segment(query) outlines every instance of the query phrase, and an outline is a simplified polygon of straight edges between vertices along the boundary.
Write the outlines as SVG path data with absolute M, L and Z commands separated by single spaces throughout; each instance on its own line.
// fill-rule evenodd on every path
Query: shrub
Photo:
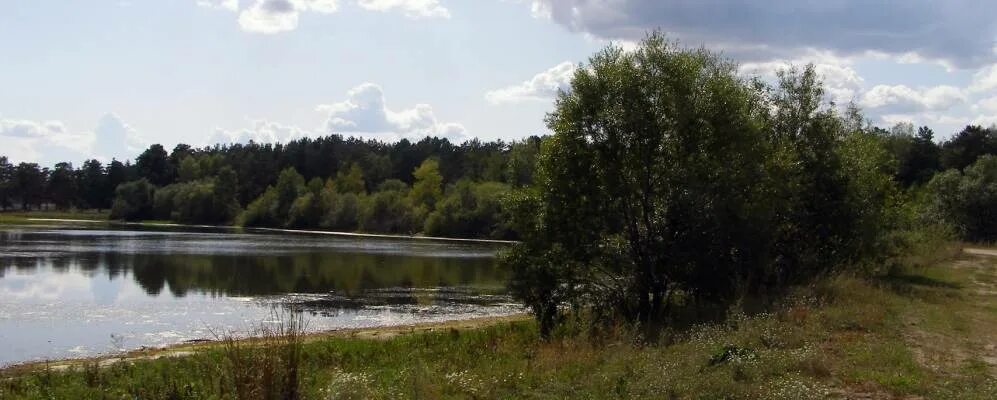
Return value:
M 111 209 L 110 218 L 131 221 L 154 218 L 154 211 L 153 207 L 155 192 L 155 187 L 150 184 L 145 178 L 139 180 L 130 182 L 119 185 L 115 191 L 116 196 Z

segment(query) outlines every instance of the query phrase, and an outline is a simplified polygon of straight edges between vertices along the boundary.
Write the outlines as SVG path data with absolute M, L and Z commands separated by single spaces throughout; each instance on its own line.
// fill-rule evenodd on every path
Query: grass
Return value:
M 104 221 L 108 220 L 109 211 L 105 210 L 101 211 L 93 210 L 76 210 L 58 211 L 40 210 L 38 211 L 6 211 L 0 212 L 0 224 L 44 224 L 50 222 L 42 221 L 33 221 L 33 219 L 69 219 L 95 221 Z
M 997 399 L 997 257 L 962 256 L 917 269 L 897 269 L 874 280 L 839 276 L 796 291 L 781 307 L 753 316 L 733 312 L 726 321 L 666 333 L 657 344 L 637 344 L 624 332 L 594 340 L 580 335 L 563 335 L 547 343 L 538 340 L 533 322 L 517 321 L 471 329 L 449 328 L 433 332 L 360 337 L 332 336 L 295 342 L 296 353 L 287 353 L 287 342 L 266 345 L 231 342 L 201 348 L 192 355 L 117 363 L 105 366 L 82 364 L 61 372 L 45 368 L 7 373 L 0 381 L 0 399 L 82 398 L 205 399 L 290 398 L 277 395 L 267 397 L 241 395 L 238 387 L 276 380 L 265 377 L 296 370 L 295 397 L 314 399 L 483 398 L 786 399 L 865 398 Z M 235 361 L 233 354 L 254 354 L 256 361 Z

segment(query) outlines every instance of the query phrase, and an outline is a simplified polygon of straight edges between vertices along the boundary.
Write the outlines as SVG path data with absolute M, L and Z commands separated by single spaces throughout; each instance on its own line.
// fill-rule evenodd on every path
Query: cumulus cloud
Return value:
M 841 106 L 852 101 L 856 101 L 864 85 L 864 80 L 852 67 L 849 61 L 824 53 L 814 53 L 807 56 L 791 59 L 783 59 L 761 62 L 749 62 L 740 65 L 739 73 L 745 76 L 759 77 L 771 81 L 775 81 L 778 72 L 795 66 L 801 67 L 807 64 L 813 64 L 816 72 L 821 77 L 830 100 Z
M 250 141 L 258 143 L 286 143 L 290 141 L 306 137 L 313 136 L 311 132 L 302 129 L 295 126 L 285 125 L 275 122 L 264 120 L 252 120 L 249 127 L 238 130 L 231 131 L 220 128 L 216 128 L 214 132 L 203 145 L 210 146 L 217 144 L 230 144 L 234 143 L 245 144 L 249 143 Z
M 294 4 L 289 0 L 258 0 L 253 5 L 239 13 L 239 23 L 243 30 L 267 34 L 282 32 L 296 29 L 298 25 L 299 11 Z
M 976 110 L 981 110 L 991 112 L 997 114 L 997 96 L 981 100 L 975 104 L 973 108 Z
M 445 137 L 454 140 L 462 140 L 466 131 L 462 124 L 439 121 L 429 104 L 418 104 L 409 109 L 393 110 L 388 108 L 381 87 L 372 83 L 364 83 L 349 91 L 347 100 L 335 103 L 318 105 L 316 109 L 327 114 L 325 126 L 330 133 L 342 133 L 366 135 L 374 135 L 386 139 L 417 138 L 427 136 Z
M 705 44 L 712 48 L 719 48 L 745 62 L 789 57 L 807 49 L 825 49 L 844 56 L 859 55 L 874 51 L 911 59 L 941 60 L 959 66 L 977 66 L 993 62 L 997 57 L 994 51 L 994 39 L 997 34 L 997 2 L 977 0 L 954 0 L 945 2 L 909 1 L 900 4 L 891 0 L 830 0 L 815 2 L 788 0 L 756 1 L 752 0 L 706 1 L 653 0 L 532 0 L 533 14 L 550 19 L 572 31 L 581 32 L 608 39 L 639 39 L 649 30 L 658 28 L 690 45 Z
M 0 134 L 3 138 L 5 155 L 19 161 L 38 162 L 47 165 L 62 161 L 79 162 L 85 159 L 94 158 L 107 162 L 114 158 L 122 160 L 131 158 L 145 147 L 145 143 L 138 133 L 114 114 L 110 113 L 102 116 L 93 130 L 75 130 L 67 128 L 63 122 L 54 120 L 46 121 L 38 121 L 0 118 Z
M 93 145 L 90 152 L 92 156 L 105 161 L 110 161 L 111 159 L 126 160 L 131 158 L 146 147 L 147 143 L 135 130 L 114 113 L 108 113 L 101 117 L 91 136 Z
M 863 95 L 860 104 L 864 107 L 900 113 L 922 111 L 943 111 L 951 108 L 956 105 L 967 101 L 967 95 L 960 89 L 952 86 L 942 85 L 929 88 L 912 88 L 905 85 L 876 85 Z
M 239 6 L 239 0 L 197 0 L 196 4 L 201 7 L 219 9 L 230 11 L 237 11 Z
M 357 0 L 357 4 L 361 7 L 368 10 L 385 12 L 390 11 L 402 11 L 407 17 L 414 18 L 430 18 L 434 17 L 441 18 L 449 18 L 450 14 L 448 10 L 439 3 L 438 0 Z
M 570 81 L 577 67 L 573 62 L 566 61 L 539 73 L 522 83 L 487 92 L 485 96 L 486 100 L 493 104 L 510 103 L 538 100 L 552 100 L 559 91 L 567 91 L 570 87 Z
M 973 80 L 970 86 L 970 90 L 974 92 L 982 92 L 994 89 L 997 89 L 997 63 L 981 69 L 974 74 Z
M 5 136 L 23 138 L 39 138 L 56 136 L 65 133 L 65 127 L 63 123 L 59 121 L 49 121 L 39 122 L 28 120 L 0 119 L 0 136 Z
M 341 0 L 255 0 L 247 7 L 240 10 L 238 0 L 196 0 L 199 6 L 235 11 L 239 11 L 238 22 L 243 30 L 257 33 L 272 34 L 294 30 L 298 27 L 300 15 L 307 12 L 330 14 L 339 11 Z M 448 9 L 441 5 L 438 0 L 355 0 L 357 6 L 366 10 L 382 12 L 400 12 L 410 18 L 449 18 L 450 14 Z

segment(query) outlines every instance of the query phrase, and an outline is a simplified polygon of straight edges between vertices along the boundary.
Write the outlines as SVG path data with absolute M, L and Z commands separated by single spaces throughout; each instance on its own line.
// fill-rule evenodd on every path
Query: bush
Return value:
M 435 236 L 481 238 L 508 239 L 513 238 L 514 234 L 507 224 L 502 205 L 502 201 L 511 189 L 508 185 L 497 182 L 476 183 L 466 180 L 462 180 L 448 188 L 445 196 L 426 220 L 424 226 L 424 232 L 428 235 Z
M 148 182 L 145 178 L 139 180 L 130 182 L 119 185 L 115 190 L 116 196 L 111 209 L 110 218 L 129 221 L 133 221 L 153 218 L 154 214 L 153 203 L 154 205 L 155 187 Z
M 399 183 L 403 188 L 405 183 L 388 180 L 380 186 L 382 190 L 364 197 L 360 205 L 360 213 L 359 226 L 361 230 L 371 232 L 412 234 L 416 232 L 418 226 L 413 208 L 405 191 L 396 189 Z
M 928 183 L 929 202 L 928 211 L 931 216 L 949 222 L 963 239 L 971 241 L 997 241 L 997 156 L 985 155 L 969 166 L 961 173 L 953 168 L 937 175 Z

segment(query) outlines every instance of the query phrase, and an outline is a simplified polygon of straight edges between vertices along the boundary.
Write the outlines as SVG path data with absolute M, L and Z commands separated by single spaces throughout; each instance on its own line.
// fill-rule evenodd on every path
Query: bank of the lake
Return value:
M 513 244 L 517 241 L 488 239 L 415 235 L 385 234 L 365 232 L 332 231 L 328 230 L 279 228 L 259 227 L 243 227 L 235 225 L 216 225 L 186 224 L 169 221 L 152 220 L 133 222 L 108 219 L 108 213 L 103 211 L 85 210 L 81 211 L 40 211 L 18 212 L 0 212 L 0 225 L 40 225 L 63 224 L 96 224 L 120 227 L 178 228 L 183 229 L 224 229 L 238 231 L 247 231 L 334 236 L 342 237 L 375 238 L 409 240 L 421 240 L 447 242 L 487 243 L 496 244 Z
M 333 335 L 303 342 L 297 367 L 299 387 L 303 398 L 642 398 L 815 399 L 820 398 L 993 399 L 997 394 L 997 257 L 965 254 L 926 268 L 902 270 L 872 279 L 837 277 L 795 292 L 782 306 L 761 314 L 671 330 L 656 344 L 635 345 L 623 331 L 596 339 L 565 331 L 549 342 L 539 341 L 531 321 L 504 322 L 481 327 L 454 327 L 428 332 L 415 329 L 386 339 Z M 187 356 L 117 362 L 102 368 L 82 366 L 63 371 L 40 370 L 8 372 L 0 385 L 0 395 L 6 399 L 116 397 L 161 398 L 235 398 L 235 384 L 246 372 L 223 346 L 205 346 Z

